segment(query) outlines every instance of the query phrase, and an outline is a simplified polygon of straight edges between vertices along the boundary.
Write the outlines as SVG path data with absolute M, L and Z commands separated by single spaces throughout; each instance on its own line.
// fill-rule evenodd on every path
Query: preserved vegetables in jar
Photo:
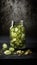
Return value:
M 25 38 L 26 36 L 25 31 L 25 27 L 23 25 L 23 20 L 19 20 L 21 21 L 17 24 L 13 24 L 14 21 L 12 21 L 10 29 L 10 45 L 15 48 L 19 48 L 24 46 L 25 42 Z

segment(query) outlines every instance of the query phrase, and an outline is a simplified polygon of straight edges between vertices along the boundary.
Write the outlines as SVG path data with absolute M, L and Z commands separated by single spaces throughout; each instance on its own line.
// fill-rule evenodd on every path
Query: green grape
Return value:
M 17 36 L 17 34 L 13 32 L 9 33 L 12 35 L 9 35 L 13 38 Z
M 21 35 L 20 33 L 17 37 L 17 39 L 21 39 Z
M 18 29 L 17 35 L 20 35 L 21 31 L 19 30 Z
M 12 42 L 15 42 L 16 40 L 16 38 L 13 38 Z
M 7 50 L 5 51 L 4 52 L 5 55 L 10 55 L 11 53 L 11 51 Z
M 4 50 L 8 48 L 7 44 L 5 42 L 2 46 L 3 51 Z
M 17 26 L 15 29 L 15 32 L 19 31 L 18 30 Z
M 12 52 L 16 49 L 13 48 L 11 47 L 8 49 Z
M 14 32 L 14 28 L 13 28 L 9 30 L 12 32 Z
M 15 44 L 18 45 L 21 43 L 21 40 L 19 39 L 18 38 L 16 42 L 15 40 Z
M 17 41 L 14 43 L 18 46 L 19 46 L 19 42 Z
M 10 42 L 10 46 L 14 47 L 14 44 Z

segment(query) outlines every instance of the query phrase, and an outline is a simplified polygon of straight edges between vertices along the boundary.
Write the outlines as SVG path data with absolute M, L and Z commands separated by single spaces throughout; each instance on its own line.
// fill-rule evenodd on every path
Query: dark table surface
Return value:
M 37 58 L 37 52 L 33 51 L 33 53 L 29 55 L 25 56 L 21 56 L 13 55 L 9 55 L 7 56 L 2 54 L 1 56 L 0 54 L 0 59 L 28 59 L 33 58 L 31 59 L 36 58 Z M 27 37 L 26 40 L 26 48 L 28 48 L 29 50 L 29 48 L 33 50 L 34 48 L 36 51 L 37 47 L 37 38 L 29 37 Z M 9 37 L 7 36 L 0 36 L 0 48 L 2 44 L 2 43 L 7 42 L 5 43 L 9 43 Z

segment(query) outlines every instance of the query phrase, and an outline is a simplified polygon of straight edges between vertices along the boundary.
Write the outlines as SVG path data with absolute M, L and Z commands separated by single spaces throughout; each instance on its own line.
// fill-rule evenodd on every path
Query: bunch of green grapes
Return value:
M 10 45 L 15 48 L 16 48 L 23 45 L 23 43 L 22 43 L 25 38 L 25 30 L 24 26 L 23 26 L 19 24 L 20 25 L 15 26 L 11 28 L 10 29 Z

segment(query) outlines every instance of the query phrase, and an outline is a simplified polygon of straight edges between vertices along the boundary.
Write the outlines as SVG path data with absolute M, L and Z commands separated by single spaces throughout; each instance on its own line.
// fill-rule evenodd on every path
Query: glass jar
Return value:
M 26 30 L 25 32 L 25 27 L 23 25 L 23 20 L 20 20 L 20 22 L 16 24 L 14 24 L 14 21 L 12 21 L 10 29 L 10 46 L 12 46 L 14 48 L 23 48 L 23 45 L 25 48 L 25 41 L 26 33 L 25 35 Z

